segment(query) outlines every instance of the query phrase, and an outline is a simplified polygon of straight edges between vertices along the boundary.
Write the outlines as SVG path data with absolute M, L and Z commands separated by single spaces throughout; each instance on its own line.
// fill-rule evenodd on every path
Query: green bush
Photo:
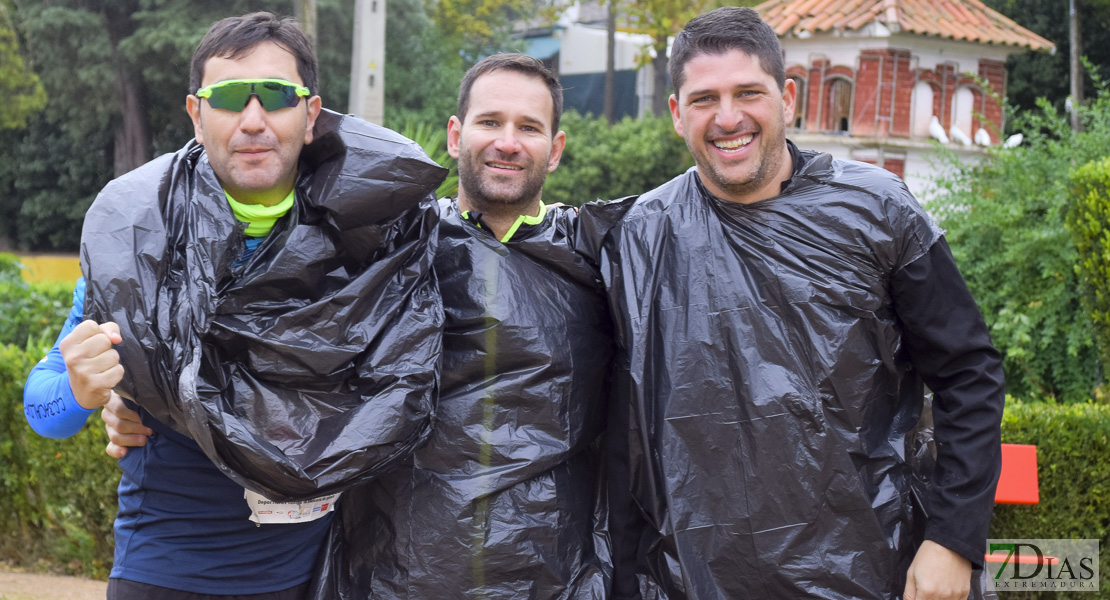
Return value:
M 947 175 L 937 182 L 941 193 L 926 205 L 943 228 L 968 285 L 986 318 L 994 342 L 1004 356 L 1008 391 L 1018 397 L 1047 397 L 1066 402 L 1089 400 L 1102 378 L 1091 320 L 1083 305 L 1075 268 L 1079 255 L 1066 223 L 1071 169 L 1110 152 L 1110 97 L 1104 89 L 1090 106 L 1080 107 L 1085 129 L 1079 133 L 1072 132 L 1068 119 L 1043 102 L 1040 111 L 1023 113 L 1015 118 L 1014 129 L 1024 132 L 1024 142 L 1016 148 L 996 150 L 979 165 L 970 169 L 951 156 Z
M 1008 398 L 1002 425 L 1002 439 L 1004 443 L 1033 444 L 1037 446 L 1040 500 L 1038 505 L 996 505 L 990 531 L 990 538 L 1029 539 L 1100 539 L 1100 572 L 1102 576 L 1102 592 L 1098 595 L 1087 593 L 1004 593 L 1003 599 L 1034 598 L 1060 600 L 1071 597 L 1080 600 L 1099 597 L 1110 597 L 1110 586 L 1106 583 L 1110 574 L 1110 529 L 1110 406 L 1088 403 L 1058 404 L 1040 401 L 1022 401 Z
M 1095 333 L 1104 372 L 1110 372 L 1110 156 L 1089 163 L 1075 170 L 1071 177 L 1072 185 L 1071 203 L 1067 223 L 1073 234 L 1078 253 L 1078 262 L 1076 268 L 1084 294 L 1085 304 L 1095 326 Z
M 92 418 L 75 437 L 59 441 L 40 437 L 29 427 L 23 413 L 22 388 L 31 369 L 53 343 L 70 307 L 70 286 L 27 284 L 19 278 L 19 266 L 12 257 L 0 255 L 0 440 L 0 560 L 25 565 L 46 565 L 59 571 L 105 578 L 111 565 L 113 545 L 111 527 L 116 509 L 116 490 L 120 475 L 116 462 L 104 454 L 107 437 L 98 418 Z
M 544 203 L 560 202 L 576 207 L 597 199 L 612 199 L 646 192 L 664 183 L 694 165 L 682 139 L 674 132 L 671 117 L 626 118 L 612 125 L 602 118 L 581 115 L 574 111 L 567 111 L 561 122 L 561 129 L 566 132 L 567 142 L 560 165 L 548 178 L 543 191 Z
M 30 342 L 52 344 L 70 310 L 72 295 L 72 285 L 65 283 L 55 283 L 30 285 L 21 278 L 19 261 L 13 255 L 0 253 L 0 344 L 12 344 L 22 346 Z

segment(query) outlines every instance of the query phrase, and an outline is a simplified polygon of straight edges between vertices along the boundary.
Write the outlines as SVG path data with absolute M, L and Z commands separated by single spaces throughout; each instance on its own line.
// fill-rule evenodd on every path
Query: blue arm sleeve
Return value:
M 74 292 L 72 309 L 56 342 L 47 354 L 31 371 L 24 388 L 24 407 L 26 419 L 36 433 L 48 438 L 64 438 L 72 436 L 80 430 L 89 415 L 94 411 L 83 408 L 76 401 L 70 386 L 68 375 L 59 347 L 60 341 L 83 320 L 83 310 L 85 283 L 82 277 L 77 283 Z

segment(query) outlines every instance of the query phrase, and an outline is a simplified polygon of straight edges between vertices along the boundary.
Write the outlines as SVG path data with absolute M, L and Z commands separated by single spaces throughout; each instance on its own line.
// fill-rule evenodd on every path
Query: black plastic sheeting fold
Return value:
M 234 266 L 244 253 L 243 226 L 234 217 L 202 147 L 192 143 L 108 184 L 85 217 L 81 249 L 82 270 L 88 282 L 85 318 L 119 323 L 123 341 L 118 347 L 126 374 L 117 390 L 178 432 L 193 438 L 217 467 L 238 483 L 275 500 L 307 498 L 331 493 L 377 475 L 410 453 L 428 435 L 438 381 L 437 365 L 442 341 L 442 306 L 432 268 L 438 212 L 432 193 L 446 175 L 415 143 L 390 131 L 354 118 L 323 111 L 316 122 L 314 142 L 302 151 L 296 203 L 245 265 Z
M 622 348 L 615 361 L 620 417 L 614 417 L 609 435 L 630 437 L 616 442 L 628 455 L 627 483 L 647 528 L 614 543 L 638 555 L 635 585 L 645 598 L 753 599 L 814 597 L 855 599 L 899 597 L 922 524 L 915 499 L 933 465 L 919 426 L 924 388 L 901 349 L 900 329 L 887 292 L 887 274 L 925 254 L 942 233 L 896 179 L 814 155 L 781 196 L 745 206 L 712 198 L 692 170 L 642 197 L 583 206 L 581 250 L 601 263 Z M 618 514 L 611 517 L 615 537 Z
M 604 423 L 612 332 L 598 273 L 571 250 L 575 214 L 570 209 L 551 209 L 542 225 L 505 245 L 461 218 L 453 202 L 443 201 L 436 264 L 446 315 L 441 393 L 434 430 L 428 442 L 392 471 L 370 483 L 347 492 L 340 501 L 322 571 L 313 597 L 353 599 L 481 598 L 486 599 L 600 599 L 608 597 L 610 558 L 597 460 L 598 438 Z

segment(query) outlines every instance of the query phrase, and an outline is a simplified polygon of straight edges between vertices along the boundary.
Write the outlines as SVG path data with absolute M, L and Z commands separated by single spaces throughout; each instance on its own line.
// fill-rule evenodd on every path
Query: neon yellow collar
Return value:
M 251 237 L 264 237 L 271 231 L 276 221 L 285 215 L 293 206 L 296 191 L 291 190 L 285 199 L 272 206 L 265 206 L 257 204 L 246 204 L 236 201 L 225 190 L 225 195 L 232 209 L 236 219 L 248 225 L 244 233 Z
M 519 216 L 500 241 L 504 243 L 511 240 L 521 225 L 537 225 L 542 223 L 547 211 L 546 205 L 541 201 L 539 204 L 538 216 L 531 216 L 523 215 Z

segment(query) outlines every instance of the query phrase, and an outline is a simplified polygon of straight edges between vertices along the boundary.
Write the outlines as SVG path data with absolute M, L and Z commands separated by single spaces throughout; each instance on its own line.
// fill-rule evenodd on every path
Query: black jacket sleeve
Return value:
M 923 256 L 893 274 L 890 284 L 896 313 L 903 327 L 905 347 L 914 367 L 934 394 L 933 408 L 936 466 L 925 503 L 928 516 L 924 538 L 940 544 L 969 559 L 974 566 L 981 567 L 1001 462 L 1000 429 L 1004 400 L 1004 379 L 1000 355 L 991 343 L 986 324 L 959 271 L 943 237 Z

